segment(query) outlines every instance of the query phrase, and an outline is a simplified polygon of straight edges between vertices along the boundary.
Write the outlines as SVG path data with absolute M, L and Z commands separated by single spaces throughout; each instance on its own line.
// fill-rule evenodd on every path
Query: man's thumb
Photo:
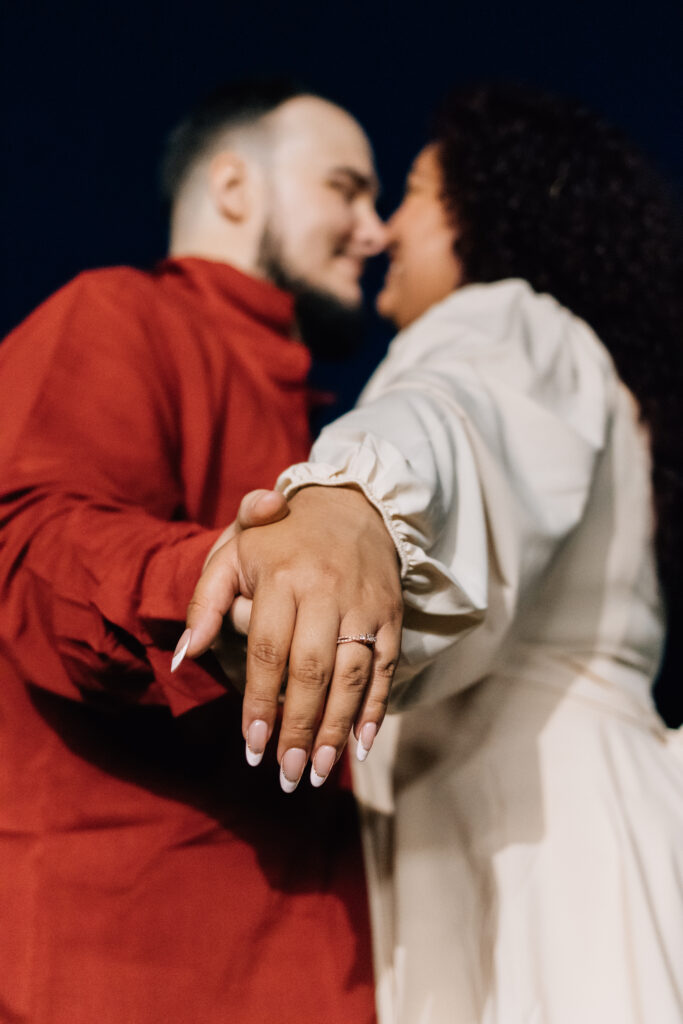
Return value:
M 237 518 L 238 529 L 246 529 L 257 526 L 267 525 L 284 519 L 289 513 L 289 507 L 285 498 L 280 492 L 271 490 L 259 489 L 250 492 L 244 496 L 241 502 Z

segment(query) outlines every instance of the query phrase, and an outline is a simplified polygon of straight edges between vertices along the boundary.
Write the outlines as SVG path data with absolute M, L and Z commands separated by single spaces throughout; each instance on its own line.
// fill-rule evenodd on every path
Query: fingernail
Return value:
M 316 788 L 320 787 L 325 782 L 336 761 L 336 749 L 332 746 L 328 745 L 324 745 L 317 750 L 313 758 L 313 762 L 311 767 L 310 780 L 312 786 Z
M 284 755 L 281 762 L 280 773 L 280 781 L 281 787 L 285 793 L 291 793 L 296 789 L 304 770 L 307 759 L 307 755 L 305 750 L 298 748 L 290 748 Z
M 374 741 L 377 731 L 377 725 L 374 723 L 367 723 L 361 728 L 356 753 L 357 760 L 361 762 L 365 761 Z
M 251 766 L 257 766 L 261 762 L 267 741 L 268 735 L 268 727 L 266 722 L 262 720 L 254 720 L 247 731 L 247 736 L 245 748 L 245 754 L 247 762 Z
M 182 662 L 185 656 L 191 640 L 192 632 L 190 629 L 186 629 L 181 636 L 175 649 L 171 665 L 171 672 L 175 672 Z

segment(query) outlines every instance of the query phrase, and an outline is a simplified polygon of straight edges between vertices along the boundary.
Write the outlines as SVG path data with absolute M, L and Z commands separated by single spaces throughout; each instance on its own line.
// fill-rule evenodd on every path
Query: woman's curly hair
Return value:
M 433 136 L 438 145 L 444 176 L 444 199 L 452 213 L 458 234 L 455 250 L 463 265 L 466 282 L 490 282 L 511 277 L 525 278 L 538 292 L 547 292 L 590 324 L 612 355 L 621 378 L 636 397 L 651 438 L 659 568 L 671 622 L 683 614 L 682 562 L 683 506 L 683 433 L 680 404 L 683 394 L 683 234 L 680 209 L 656 171 L 616 129 L 579 104 L 518 86 L 492 84 L 454 92 L 438 113 Z M 672 629 L 661 681 L 681 664 L 681 628 Z M 667 682 L 659 691 L 660 709 L 669 720 L 680 716 L 681 698 Z

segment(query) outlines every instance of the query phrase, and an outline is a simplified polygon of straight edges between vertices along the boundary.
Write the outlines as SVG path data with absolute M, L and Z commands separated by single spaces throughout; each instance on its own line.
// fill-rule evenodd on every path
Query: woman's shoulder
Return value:
M 386 383 L 397 376 L 428 367 L 437 373 L 462 376 L 472 373 L 525 390 L 549 387 L 573 390 L 588 377 L 599 377 L 604 383 L 616 377 L 610 354 L 588 325 L 550 295 L 535 292 L 528 282 L 521 279 L 507 279 L 491 283 L 465 285 L 438 303 L 396 336 L 376 376 Z

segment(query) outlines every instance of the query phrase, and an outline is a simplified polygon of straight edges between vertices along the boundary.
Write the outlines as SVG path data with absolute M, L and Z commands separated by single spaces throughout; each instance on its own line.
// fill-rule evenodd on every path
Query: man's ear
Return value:
M 242 221 L 250 215 L 250 192 L 249 169 L 243 158 L 237 154 L 229 151 L 224 151 L 215 155 L 209 164 L 209 188 L 213 202 L 221 215 L 234 222 Z

